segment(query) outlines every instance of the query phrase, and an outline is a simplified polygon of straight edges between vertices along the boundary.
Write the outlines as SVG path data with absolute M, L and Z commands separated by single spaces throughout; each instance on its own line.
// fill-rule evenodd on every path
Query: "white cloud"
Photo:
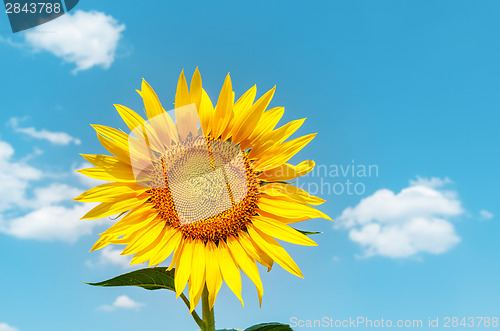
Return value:
M 0 213 L 20 204 L 27 200 L 26 193 L 29 185 L 33 182 L 41 179 L 43 175 L 41 171 L 21 161 L 13 161 L 14 150 L 12 146 L 6 142 L 0 140 Z
M 40 181 L 46 178 L 46 174 L 22 161 L 17 161 L 13 158 L 14 154 L 14 148 L 6 142 L 0 140 L 0 194 L 0 232 L 17 238 L 50 241 L 58 240 L 68 242 L 74 242 L 80 237 L 91 233 L 94 227 L 103 224 L 104 220 L 79 220 L 85 213 L 92 208 L 94 204 L 84 204 L 75 202 L 71 199 L 76 196 L 83 190 L 64 184 L 55 182 L 46 186 L 35 185 Z
M 453 183 L 447 176 L 443 179 L 435 177 L 427 178 L 423 178 L 419 176 L 418 175 L 416 180 L 410 180 L 410 185 L 415 186 L 423 186 L 433 188 L 439 188 L 445 186 L 445 185 Z
M 363 257 L 379 255 L 394 258 L 403 258 L 412 256 L 422 253 L 440 254 L 449 250 L 461 241 L 453 225 L 448 219 L 465 213 L 455 191 L 439 189 L 452 182 L 448 179 L 433 178 L 429 179 L 417 178 L 417 181 L 411 181 L 409 186 L 397 194 L 387 189 L 378 190 L 372 195 L 361 200 L 356 207 L 347 207 L 338 219 L 338 225 L 349 229 L 349 238 L 363 247 Z
M 82 70 L 86 70 L 96 66 L 100 66 L 105 69 L 109 68 L 115 58 L 117 46 L 120 39 L 125 28 L 125 24 L 119 24 L 112 16 L 96 11 L 87 12 L 80 10 L 76 10 L 74 14 L 68 13 L 54 20 L 30 30 L 25 33 L 26 43 L 37 51 L 41 50 L 50 52 L 51 53 L 67 62 L 74 63 L 77 67 L 72 71 L 75 73 Z
M 104 265 L 102 266 L 109 265 L 118 266 L 124 269 L 129 269 L 137 267 L 130 265 L 132 258 L 129 256 L 119 254 L 124 250 L 122 249 L 115 249 L 110 246 L 106 246 L 98 251 L 100 254 L 98 259 L 96 263 L 95 263 L 90 260 L 86 261 L 87 266 L 92 267 L 99 265 Z
M 489 220 L 493 218 L 494 216 L 494 214 L 487 210 L 483 210 L 485 209 L 481 210 L 480 210 L 479 214 L 480 216 L 480 220 Z
M 44 129 L 38 130 L 33 127 L 20 127 L 19 124 L 20 118 L 11 118 L 8 123 L 16 132 L 24 134 L 36 139 L 45 140 L 57 145 L 67 145 L 71 143 L 78 145 L 82 144 L 81 143 L 80 139 L 73 137 L 67 133 L 63 132 L 52 132 Z
M 46 241 L 63 241 L 71 243 L 76 241 L 82 236 L 91 234 L 94 227 L 103 224 L 103 220 L 80 220 L 80 217 L 84 215 L 91 207 L 86 205 L 78 205 L 71 207 L 49 205 L 38 208 L 20 217 L 16 217 L 0 223 L 0 232 L 22 239 L 32 239 Z
M 18 329 L 14 327 L 7 325 L 9 324 L 4 323 L 0 323 L 0 331 L 18 331 Z
M 115 301 L 110 305 L 103 305 L 99 307 L 100 310 L 109 311 L 113 311 L 117 309 L 132 309 L 137 310 L 145 304 L 141 303 L 140 303 L 133 300 L 127 296 L 126 295 L 122 295 L 117 297 Z

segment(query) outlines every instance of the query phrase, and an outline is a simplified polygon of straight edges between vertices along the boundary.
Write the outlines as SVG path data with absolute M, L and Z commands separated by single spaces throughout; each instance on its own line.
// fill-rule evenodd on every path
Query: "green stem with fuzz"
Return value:
M 201 330 L 205 330 L 205 323 L 194 310 L 193 311 L 191 314 L 191 315 Z M 181 293 L 180 297 L 186 305 L 189 310 L 190 308 L 190 303 L 189 301 L 184 294 L 185 293 Z
M 208 296 L 209 296 L 208 290 L 206 286 L 205 286 L 203 291 L 201 301 L 202 299 L 202 305 L 203 319 L 205 326 L 204 331 L 215 331 L 215 320 L 214 309 L 210 309 L 209 300 Z

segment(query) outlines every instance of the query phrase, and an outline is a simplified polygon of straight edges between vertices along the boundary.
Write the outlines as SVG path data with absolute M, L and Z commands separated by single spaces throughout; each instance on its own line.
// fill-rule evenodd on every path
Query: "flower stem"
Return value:
M 215 331 L 215 320 L 214 309 L 210 309 L 209 301 L 208 296 L 209 296 L 207 287 L 205 285 L 202 295 L 202 303 L 203 319 L 205 326 L 204 331 Z
M 201 330 L 205 330 L 205 323 L 199 316 L 196 311 L 193 310 L 192 314 L 191 312 L 191 315 Z M 189 301 L 184 294 L 185 293 L 181 293 L 180 297 L 186 305 L 189 310 L 190 308 L 190 303 Z

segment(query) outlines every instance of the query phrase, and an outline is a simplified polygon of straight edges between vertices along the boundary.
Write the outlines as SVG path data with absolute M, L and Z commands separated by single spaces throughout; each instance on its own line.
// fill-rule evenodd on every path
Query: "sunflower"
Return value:
M 96 219 L 118 214 L 123 217 L 102 234 L 91 250 L 97 250 L 109 244 L 127 245 L 121 254 L 134 255 L 131 264 L 148 262 L 149 266 L 156 266 L 172 255 L 169 269 L 175 268 L 175 289 L 178 297 L 188 284 L 191 313 L 197 305 L 204 289 L 208 290 L 208 302 L 211 310 L 223 280 L 242 303 L 240 270 L 244 272 L 256 286 L 260 304 L 262 302 L 263 288 L 256 262 L 271 270 L 274 262 L 296 276 L 303 277 L 300 269 L 276 239 L 300 245 L 316 246 L 315 242 L 288 224 L 315 218 L 331 219 L 311 205 L 320 205 L 325 201 L 287 182 L 311 171 L 315 165 L 313 161 L 304 161 L 295 166 L 286 162 L 314 138 L 315 133 L 286 141 L 303 123 L 305 119 L 296 120 L 275 129 L 284 113 L 284 107 L 267 108 L 275 92 L 275 87 L 256 100 L 256 85 L 249 89 L 235 103 L 230 76 L 226 77 L 215 107 L 203 88 L 200 73 L 196 68 L 189 88 L 182 70 L 177 86 L 174 111 L 166 112 L 150 85 L 143 80 L 139 93 L 144 103 L 147 120 L 123 105 L 114 105 L 131 133 L 100 125 L 92 125 L 100 142 L 112 155 L 81 155 L 95 167 L 79 170 L 84 175 L 107 182 L 83 193 L 74 200 L 85 202 L 101 202 L 81 219 Z

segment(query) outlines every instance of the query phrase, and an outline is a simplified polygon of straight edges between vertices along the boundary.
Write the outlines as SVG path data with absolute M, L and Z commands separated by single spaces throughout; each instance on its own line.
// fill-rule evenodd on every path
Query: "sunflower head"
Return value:
M 314 161 L 304 161 L 295 166 L 286 162 L 313 139 L 315 133 L 287 141 L 306 119 L 296 120 L 276 128 L 284 112 L 282 107 L 267 109 L 274 93 L 275 87 L 256 100 L 256 86 L 252 87 L 235 102 L 230 76 L 226 77 L 215 107 L 202 86 L 201 76 L 196 68 L 189 89 L 183 71 L 178 81 L 174 111 L 165 111 L 153 89 L 143 80 L 139 93 L 144 102 L 146 119 L 125 106 L 115 105 L 131 134 L 101 125 L 93 125 L 99 140 L 112 155 L 82 155 L 96 167 L 80 170 L 83 174 L 107 182 L 83 193 L 74 200 L 85 202 L 101 202 L 81 218 L 94 219 L 117 214 L 125 215 L 102 234 L 91 250 L 97 250 L 109 244 L 126 245 L 122 254 L 133 254 L 132 264 L 148 262 L 149 266 L 156 266 L 172 255 L 169 269 L 175 268 L 175 287 L 178 297 L 188 283 L 192 311 L 197 304 L 205 285 L 208 290 L 210 307 L 214 304 L 218 292 L 224 280 L 241 302 L 241 270 L 247 275 L 256 286 L 260 303 L 264 292 L 256 263 L 271 269 L 275 262 L 291 273 L 302 277 L 301 271 L 276 239 L 301 245 L 316 245 L 313 241 L 289 225 L 312 218 L 331 218 L 311 206 L 325 202 L 286 182 L 313 170 Z

